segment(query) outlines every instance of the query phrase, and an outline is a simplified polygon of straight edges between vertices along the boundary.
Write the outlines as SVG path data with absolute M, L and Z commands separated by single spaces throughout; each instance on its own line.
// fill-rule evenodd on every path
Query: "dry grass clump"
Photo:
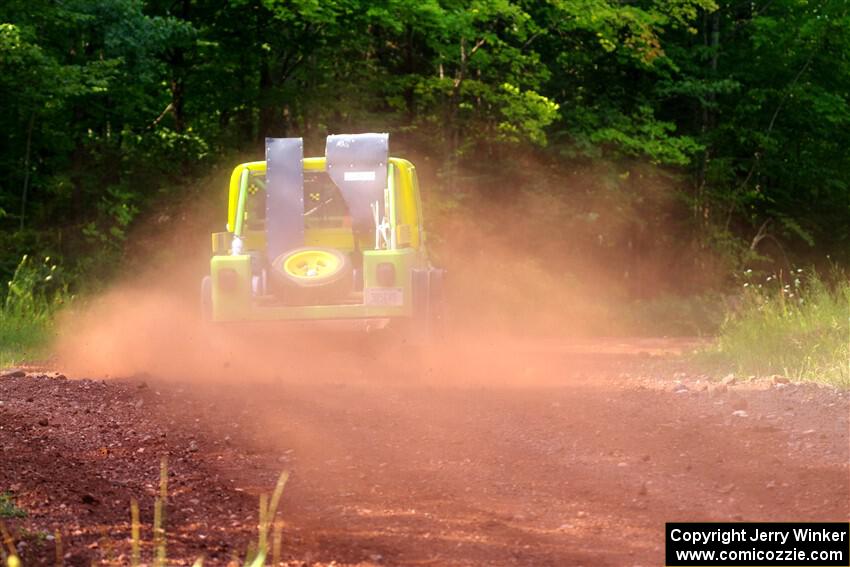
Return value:
M 285 471 L 280 475 L 272 493 L 260 495 L 258 533 L 257 542 L 251 542 L 242 561 L 235 556 L 228 567 L 264 567 L 269 557 L 274 565 L 280 562 L 282 543 L 282 523 L 275 520 L 284 488 L 289 477 L 289 473 Z M 166 508 L 168 491 L 167 486 L 168 469 L 167 459 L 163 456 L 160 469 L 160 495 L 155 499 L 150 562 L 143 562 L 140 515 L 138 503 L 135 499 L 131 500 L 131 549 L 130 566 L 137 567 L 147 564 L 157 567 L 164 567 L 167 561 Z M 0 520 L 0 534 L 3 545 L 0 545 L 0 557 L 5 567 L 23 567 L 12 536 L 4 524 Z M 57 567 L 63 566 L 63 558 L 61 533 L 57 531 L 54 538 L 56 562 Z M 192 567 L 201 567 L 204 561 L 203 557 L 198 557 Z

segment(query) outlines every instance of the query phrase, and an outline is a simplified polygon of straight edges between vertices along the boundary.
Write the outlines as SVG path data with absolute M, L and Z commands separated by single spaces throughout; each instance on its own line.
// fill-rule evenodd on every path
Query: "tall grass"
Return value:
M 25 254 L 18 265 L 11 281 L 7 282 L 7 289 L 4 300 L 0 308 L 0 367 L 40 358 L 45 354 L 47 344 L 51 338 L 53 317 L 57 310 L 69 301 L 70 297 L 61 268 L 48 257 L 39 262 Z
M 742 284 L 743 292 L 740 308 L 728 316 L 722 327 L 717 345 L 708 353 L 710 359 L 720 364 L 730 366 L 745 375 L 764 375 L 779 374 L 792 379 L 822 382 L 845 388 L 850 387 L 850 283 L 844 275 L 836 273 L 826 281 L 813 272 L 795 270 L 788 274 L 776 274 L 758 278 L 748 271 Z

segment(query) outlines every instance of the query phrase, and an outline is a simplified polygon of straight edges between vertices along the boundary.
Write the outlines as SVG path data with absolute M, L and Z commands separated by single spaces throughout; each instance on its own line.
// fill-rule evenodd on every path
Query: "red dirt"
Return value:
M 157 375 L 93 381 L 36 375 L 0 378 L 0 492 L 10 490 L 28 518 L 5 520 L 17 535 L 25 565 L 53 564 L 54 544 L 37 533 L 61 529 L 68 566 L 110 558 L 115 565 L 129 562 L 129 498 L 139 498 L 143 523 L 150 526 L 161 455 L 169 455 L 168 551 L 173 563 L 187 563 L 203 553 L 207 565 L 226 564 L 235 551 L 242 555 L 256 527 L 257 495 L 271 490 L 282 468 L 293 473 L 283 497 L 284 557 L 288 565 L 661 565 L 664 521 L 783 520 L 847 521 L 850 516 L 850 396 L 825 387 L 755 381 L 722 388 L 695 373 L 677 352 L 690 346 L 686 341 L 658 340 L 559 342 L 467 341 L 419 364 L 406 365 L 356 343 L 317 355 L 315 349 L 291 349 L 247 366 L 237 355 L 209 361 L 224 366 L 204 380 L 184 374 L 180 365 L 155 369 Z

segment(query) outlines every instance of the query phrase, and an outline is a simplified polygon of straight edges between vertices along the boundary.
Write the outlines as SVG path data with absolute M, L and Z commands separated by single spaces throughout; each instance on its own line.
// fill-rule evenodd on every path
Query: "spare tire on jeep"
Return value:
M 344 253 L 334 249 L 315 247 L 302 247 L 285 252 L 273 260 L 270 272 L 276 293 L 286 302 L 300 304 L 318 303 L 343 298 L 349 294 L 353 286 L 352 266 L 349 257 Z

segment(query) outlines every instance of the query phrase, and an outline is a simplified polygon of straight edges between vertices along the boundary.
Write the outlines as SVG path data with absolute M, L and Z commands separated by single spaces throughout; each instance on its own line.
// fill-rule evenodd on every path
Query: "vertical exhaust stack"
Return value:
M 353 229 L 357 235 L 375 230 L 375 224 L 372 208 L 373 203 L 377 203 L 380 219 L 384 214 L 384 191 L 387 185 L 388 159 L 388 133 L 366 133 L 358 134 L 329 135 L 326 141 L 326 165 L 327 173 L 340 190 L 352 218 Z
M 303 138 L 266 138 L 266 221 L 267 255 L 270 263 L 276 258 L 285 252 L 304 245 L 303 156 Z

